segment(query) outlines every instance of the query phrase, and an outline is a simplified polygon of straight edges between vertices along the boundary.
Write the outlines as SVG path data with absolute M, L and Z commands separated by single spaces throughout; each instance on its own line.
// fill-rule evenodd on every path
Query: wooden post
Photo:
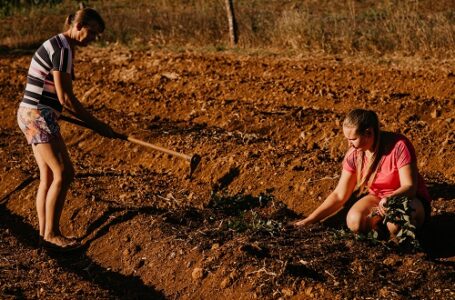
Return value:
M 231 47 L 235 47 L 237 46 L 238 38 L 238 32 L 237 25 L 235 17 L 234 10 L 233 0 L 225 0 L 225 2 L 229 26 L 229 30 L 230 40 Z

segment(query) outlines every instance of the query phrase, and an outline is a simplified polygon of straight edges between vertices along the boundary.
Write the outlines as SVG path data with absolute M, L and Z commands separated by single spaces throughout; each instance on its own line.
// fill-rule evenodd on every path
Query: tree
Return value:
M 225 0 L 225 2 L 229 26 L 229 30 L 230 40 L 231 47 L 235 47 L 237 46 L 238 38 L 238 32 L 237 25 L 235 17 L 234 10 L 233 0 Z

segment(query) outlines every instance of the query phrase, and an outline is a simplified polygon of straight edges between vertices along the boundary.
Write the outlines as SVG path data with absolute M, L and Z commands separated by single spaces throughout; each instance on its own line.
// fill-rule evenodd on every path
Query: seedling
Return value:
M 389 222 L 397 225 L 400 229 L 396 237 L 397 241 L 399 245 L 407 245 L 411 246 L 415 248 L 419 248 L 420 246 L 415 234 L 416 228 L 411 222 L 411 214 L 414 210 L 410 205 L 410 199 L 404 195 L 399 197 L 392 197 L 388 198 L 384 206 L 386 208 L 386 212 L 385 216 L 383 220 L 383 224 L 387 224 Z

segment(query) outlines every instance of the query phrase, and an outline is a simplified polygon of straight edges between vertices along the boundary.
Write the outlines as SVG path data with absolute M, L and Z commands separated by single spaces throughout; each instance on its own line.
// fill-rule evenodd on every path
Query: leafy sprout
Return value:
M 420 244 L 416 238 L 416 228 L 411 222 L 411 215 L 414 210 L 410 205 L 410 199 L 405 196 L 400 196 L 396 197 L 392 197 L 388 198 L 384 206 L 386 209 L 386 213 L 382 223 L 386 224 L 389 222 L 397 225 L 400 229 L 396 236 L 399 245 L 406 245 L 411 246 L 415 248 L 419 248 Z

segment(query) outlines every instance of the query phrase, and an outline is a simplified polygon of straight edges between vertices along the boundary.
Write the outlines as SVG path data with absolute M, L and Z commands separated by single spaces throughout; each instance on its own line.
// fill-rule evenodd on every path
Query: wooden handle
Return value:
M 159 151 L 175 156 L 182 158 L 190 162 L 192 157 L 188 155 L 171 150 L 140 140 L 130 136 L 127 136 L 127 140 L 131 142 Z
M 191 156 L 171 150 L 140 140 L 130 136 L 115 132 L 116 138 L 129 141 L 158 151 L 182 158 L 188 161 L 189 162 L 191 162 L 192 156 Z M 86 123 L 80 120 L 63 115 L 62 114 L 59 118 L 70 123 L 81 126 L 85 128 L 93 130 L 93 128 L 89 127 Z

